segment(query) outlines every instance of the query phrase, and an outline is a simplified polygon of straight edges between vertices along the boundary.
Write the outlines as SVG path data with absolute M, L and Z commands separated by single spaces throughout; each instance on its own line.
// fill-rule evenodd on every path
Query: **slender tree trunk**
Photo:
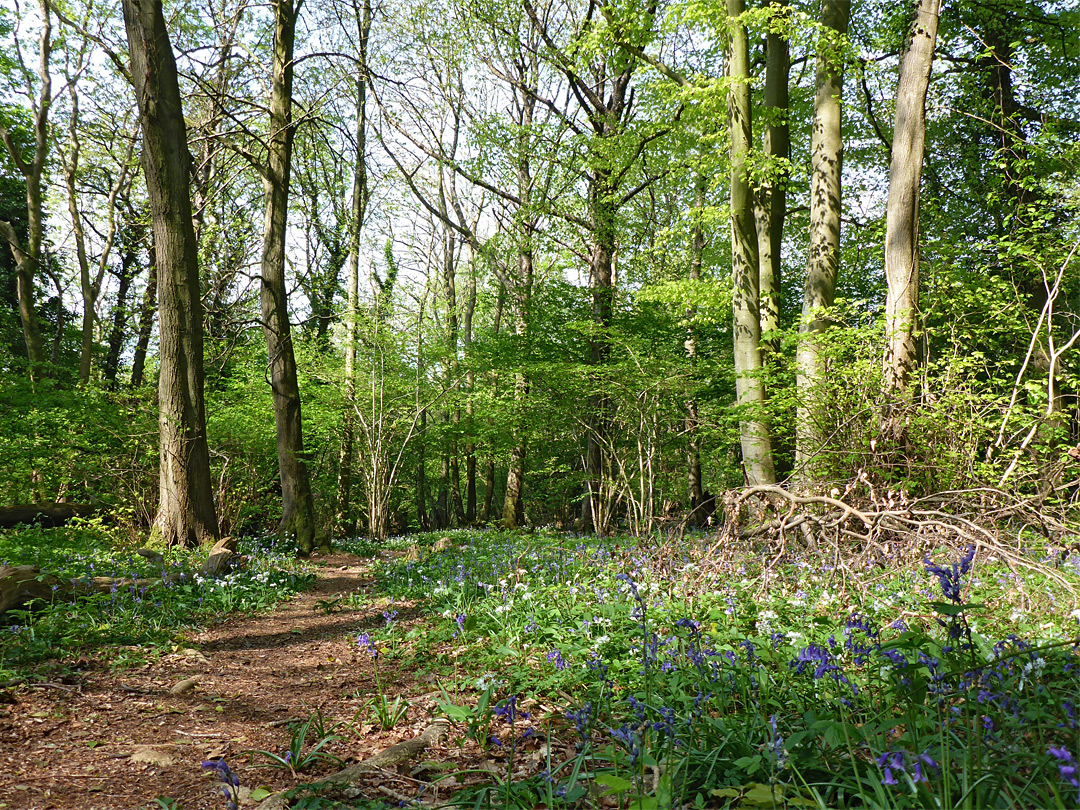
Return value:
M 903 431 L 901 414 L 909 400 L 908 383 L 916 362 L 915 330 L 919 301 L 919 257 L 918 253 L 920 188 L 926 136 L 925 103 L 932 67 L 939 20 L 940 0 L 920 0 L 910 38 L 902 56 L 899 72 L 886 221 L 885 268 L 888 289 L 885 314 L 886 350 L 884 362 L 885 431 L 897 439 Z
M 40 0 L 41 28 L 39 43 L 38 79 L 40 83 L 38 98 L 32 105 L 35 143 L 33 155 L 28 158 L 16 144 L 10 132 L 0 124 L 0 135 L 16 167 L 26 180 L 26 191 L 28 226 L 27 243 L 23 248 L 11 224 L 0 221 L 0 237 L 8 242 L 16 263 L 16 284 L 19 312 L 26 346 L 31 379 L 36 379 L 44 373 L 44 348 L 37 317 L 34 286 L 42 265 L 42 248 L 44 232 L 44 217 L 41 182 L 49 151 L 48 134 L 48 118 L 52 100 L 50 59 L 53 45 L 50 6 L 46 0 Z
M 476 522 L 477 514 L 476 455 L 473 396 L 475 383 L 475 374 L 471 361 L 466 370 L 466 389 L 468 398 L 466 402 L 466 441 L 465 448 L 466 470 L 464 523 L 472 527 Z M 475 313 L 477 290 L 476 267 L 476 257 L 472 255 L 468 286 L 468 293 L 462 325 L 462 335 L 463 345 L 467 360 L 471 352 L 473 337 L 473 318 Z
M 357 325 L 359 313 L 359 240 L 366 213 L 368 194 L 366 156 L 366 139 L 367 53 L 371 22 L 371 0 L 363 0 L 361 8 L 354 4 L 358 28 L 358 57 L 362 74 L 357 81 L 356 159 L 354 169 L 351 217 L 349 239 L 345 348 L 345 404 L 343 416 L 341 448 L 339 453 L 336 524 L 339 530 L 349 536 L 355 533 L 356 522 L 351 513 L 351 493 L 354 438 L 354 411 L 356 404 Z
M 157 296 L 158 280 L 157 253 L 153 236 L 151 232 L 148 253 L 148 273 L 147 282 L 140 311 L 138 336 L 133 358 L 131 377 L 131 388 L 137 388 L 142 386 L 145 366 L 145 361 L 153 326 L 154 317 L 158 307 Z
M 302 0 L 294 8 L 292 0 L 271 0 L 274 16 L 273 63 L 268 161 L 263 174 L 266 208 L 261 265 L 261 309 L 267 347 L 277 435 L 277 448 L 283 503 L 281 531 L 295 533 L 300 553 L 309 554 L 316 545 L 314 508 L 304 449 L 300 393 L 290 327 L 285 279 L 285 245 L 294 125 L 292 119 L 293 56 L 296 18 Z M 324 539 L 320 543 L 327 551 L 330 544 Z
M 160 502 L 155 524 L 165 543 L 191 546 L 217 538 L 218 529 L 211 486 L 203 394 L 202 312 L 198 274 L 197 247 L 191 216 L 189 182 L 191 166 L 175 62 L 167 34 L 160 0 L 123 0 L 123 10 L 130 49 L 131 67 L 142 122 L 143 142 L 142 158 L 153 221 L 161 299 L 159 402 L 160 456 Z
M 697 400 L 692 396 L 688 399 L 685 426 L 687 437 L 687 493 L 691 510 L 695 510 L 703 498 L 702 472 L 701 467 L 700 420 Z M 691 237 L 691 257 L 689 273 L 689 281 L 697 283 L 701 278 L 705 245 L 704 216 L 707 182 L 705 177 L 700 171 L 695 173 L 695 215 Z M 688 327 L 685 347 L 692 371 L 696 371 L 698 359 L 696 330 L 692 324 Z M 692 320 L 695 313 L 691 310 L 688 314 Z
M 82 384 L 88 383 L 92 371 L 94 348 L 94 330 L 97 304 L 116 234 L 116 200 L 127 184 L 128 166 L 133 153 L 134 139 L 130 144 L 118 175 L 111 185 L 105 205 L 107 213 L 107 226 L 104 245 L 92 275 L 86 248 L 86 240 L 82 213 L 79 209 L 77 182 L 81 156 L 79 96 L 77 92 L 77 79 L 66 74 L 71 100 L 68 149 L 60 151 L 73 238 L 75 244 L 83 306 L 79 379 Z
M 818 41 L 816 85 L 811 143 L 810 246 L 800 328 L 801 337 L 797 354 L 797 385 L 799 401 L 797 413 L 797 465 L 800 477 L 809 480 L 813 478 L 813 460 L 821 445 L 819 393 L 823 370 L 818 336 L 829 326 L 824 311 L 834 303 L 839 261 L 841 217 L 842 140 L 841 99 L 843 83 L 842 42 L 847 33 L 851 0 L 822 0 L 822 33 Z
M 502 526 L 507 529 L 520 528 L 524 517 L 524 482 L 527 451 L 527 433 L 526 415 L 529 392 L 529 380 L 524 370 L 517 370 L 514 379 L 514 409 L 513 442 L 509 461 L 502 513 Z M 523 351 L 528 339 L 527 334 L 530 315 L 531 293 L 534 274 L 534 256 L 532 246 L 532 235 L 535 221 L 521 223 L 519 237 L 523 241 L 518 250 L 518 259 L 520 287 L 517 291 L 515 305 L 515 338 Z
M 745 10 L 744 0 L 727 0 L 727 12 L 732 25 L 729 65 L 730 86 L 728 103 L 731 125 L 730 192 L 733 296 L 733 331 L 737 402 L 741 409 L 740 434 L 745 475 L 750 485 L 772 484 L 775 480 L 771 442 L 764 411 L 766 400 L 763 381 L 760 341 L 759 292 L 757 239 L 747 165 L 747 158 L 752 142 L 748 36 L 742 16 Z
M 494 451 L 489 449 L 485 475 L 485 492 L 483 504 L 480 515 L 480 522 L 486 524 L 491 520 L 496 486 L 496 467 Z M 506 293 L 506 287 L 500 283 L 495 309 L 492 332 L 494 337 L 498 336 L 501 329 Z M 496 371 L 492 376 L 492 396 L 497 399 L 499 392 L 499 377 Z
M 450 474 L 450 441 L 444 434 L 439 473 L 439 486 L 436 503 L 435 529 L 447 529 L 450 525 Z M 442 417 L 445 432 L 449 425 L 450 415 L 448 411 L 444 411 Z
M 616 244 L 616 213 L 614 181 L 611 170 L 605 167 L 594 170 L 589 181 L 589 201 L 592 236 L 589 261 L 593 324 L 598 333 L 590 339 L 590 363 L 599 369 L 607 363 L 610 353 L 610 341 L 607 333 L 612 324 L 614 303 L 614 267 Z M 586 478 L 587 496 L 583 505 L 582 532 L 606 533 L 610 520 L 606 504 L 605 461 L 610 402 L 602 392 L 590 396 L 587 423 Z
M 128 300 L 131 284 L 138 270 L 136 251 L 135 236 L 129 224 L 125 229 L 122 239 L 122 250 L 120 254 L 121 267 L 117 277 L 118 281 L 117 297 L 113 310 L 108 342 L 108 348 L 103 370 L 103 377 L 110 386 L 114 386 L 119 369 L 120 356 L 125 340 L 130 314 Z
M 764 105 L 766 120 L 764 151 L 769 173 L 758 189 L 757 221 L 757 236 L 759 255 L 759 279 L 760 313 L 763 351 L 771 355 L 777 354 L 781 348 L 778 333 L 780 325 L 782 259 L 782 245 L 786 203 L 786 189 L 790 151 L 788 90 L 790 67 L 788 36 L 771 29 L 767 35 Z M 778 18 L 784 17 L 786 0 L 770 4 Z

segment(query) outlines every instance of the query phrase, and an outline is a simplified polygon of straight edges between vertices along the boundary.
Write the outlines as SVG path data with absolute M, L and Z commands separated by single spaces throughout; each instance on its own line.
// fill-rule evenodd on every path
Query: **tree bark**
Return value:
M 32 156 L 28 158 L 16 144 L 10 132 L 0 124 L 0 135 L 16 167 L 26 180 L 26 191 L 28 224 L 27 245 L 22 247 L 12 226 L 6 222 L 0 222 L 0 236 L 8 242 L 16 263 L 16 283 L 19 312 L 29 364 L 29 373 L 33 380 L 44 374 L 44 348 L 37 317 L 34 286 L 41 269 L 41 255 L 44 232 L 44 216 L 41 182 L 49 151 L 48 134 L 48 118 L 52 100 L 50 63 L 52 46 L 50 5 L 46 0 L 40 0 L 41 21 L 38 78 L 40 85 L 37 101 L 33 105 L 35 148 Z
M 477 518 L 476 455 L 473 394 L 475 383 L 475 371 L 470 361 L 467 367 L 465 380 L 467 396 L 466 405 L 465 448 L 466 470 L 464 520 L 465 525 L 474 526 Z M 467 361 L 471 353 L 473 338 L 473 321 L 477 297 L 477 256 L 471 256 L 467 298 L 462 323 L 462 335 L 463 347 Z
M 733 300 L 733 337 L 737 403 L 741 410 L 740 435 L 745 474 L 749 485 L 772 484 L 775 479 L 770 435 L 764 413 L 766 402 L 762 373 L 760 341 L 759 292 L 757 237 L 747 163 L 752 137 L 748 36 L 742 16 L 745 10 L 744 0 L 727 0 L 727 13 L 732 27 L 729 60 L 728 110 L 731 124 L 730 190 Z
M 117 298 L 113 308 L 112 319 L 108 341 L 108 348 L 103 369 L 103 377 L 110 385 L 114 385 L 119 371 L 120 357 L 125 340 L 131 309 L 128 300 L 131 284 L 137 274 L 138 266 L 136 250 L 138 242 L 144 234 L 140 225 L 132 220 L 124 224 L 121 234 L 120 267 L 117 277 L 118 283 Z
M 134 137 L 129 144 L 126 156 L 121 159 L 118 175 L 111 185 L 105 205 L 107 224 L 104 244 L 93 275 L 87 253 L 83 215 L 79 208 L 79 194 L 77 186 L 81 156 L 79 95 L 77 91 L 78 79 L 65 72 L 71 98 L 68 150 L 59 149 L 63 171 L 73 238 L 75 243 L 83 307 L 79 377 L 80 383 L 87 384 L 91 375 L 94 351 L 94 330 L 97 304 L 116 234 L 116 200 L 128 183 L 129 166 L 134 146 Z
M 596 168 L 589 176 L 589 200 L 591 227 L 591 240 L 589 258 L 589 273 L 592 303 L 592 319 L 596 334 L 590 339 L 589 362 L 599 369 L 607 363 L 610 353 L 610 339 L 608 335 L 613 319 L 615 285 L 616 213 L 614 178 L 609 168 Z M 608 513 L 604 469 L 608 431 L 610 401 L 602 392 L 589 396 L 589 409 L 587 421 L 586 474 L 586 497 L 583 505 L 582 532 L 606 533 L 611 517 Z M 616 134 L 603 126 L 597 134 L 602 137 Z M 597 376 L 596 387 L 604 387 Z
M 932 67 L 939 20 L 940 0 L 920 0 L 909 41 L 902 56 L 899 71 L 886 220 L 885 269 L 888 289 L 885 314 L 886 348 L 884 363 L 885 430 L 896 438 L 903 428 L 899 417 L 908 400 L 908 383 L 916 362 L 915 332 L 919 302 L 919 222 L 920 188 L 926 136 L 925 103 Z
M 158 281 L 157 252 L 152 233 L 148 250 L 148 273 L 147 282 L 140 311 L 139 327 L 137 343 L 134 351 L 130 384 L 132 388 L 142 387 L 145 365 L 145 359 L 152 331 L 154 317 L 158 307 L 157 298 Z
M 160 0 L 123 0 L 123 10 L 130 48 L 131 68 L 142 123 L 143 141 L 142 160 L 152 215 L 159 270 L 160 299 L 160 368 L 158 393 L 160 442 L 159 481 L 160 502 L 155 525 L 166 543 L 192 546 L 219 536 L 211 485 L 203 394 L 203 335 L 196 243 L 191 214 L 189 184 L 191 164 L 174 57 L 167 34 Z
M 695 509 L 702 498 L 703 490 L 701 465 L 700 418 L 697 399 L 692 396 L 687 401 L 686 409 L 685 428 L 687 436 L 687 494 L 691 510 Z M 702 273 L 705 242 L 704 223 L 707 183 L 705 176 L 699 171 L 695 173 L 695 218 L 692 226 L 689 277 L 690 282 L 700 282 Z M 696 372 L 698 361 L 697 336 L 693 323 L 687 329 L 685 348 L 692 372 Z M 687 313 L 691 320 L 696 313 L 692 310 Z
M 267 346 L 270 382 L 272 390 L 277 438 L 277 449 L 283 504 L 281 531 L 295 534 L 300 552 L 308 555 L 316 546 L 314 508 L 304 449 L 300 393 L 289 319 L 285 271 L 285 246 L 292 151 L 295 130 L 292 115 L 293 59 L 296 17 L 303 0 L 294 7 L 292 0 L 272 0 L 274 24 L 272 82 L 270 102 L 268 159 L 263 171 L 265 198 L 265 218 L 261 264 L 261 310 Z M 324 539 L 321 544 L 328 550 L 328 543 Z
M 345 322 L 345 401 L 338 469 L 336 527 L 348 537 L 355 533 L 356 521 L 351 511 L 352 466 L 354 442 L 354 411 L 356 404 L 357 325 L 359 314 L 359 240 L 367 210 L 368 196 L 366 149 L 367 54 L 371 23 L 371 0 L 363 0 L 361 5 L 353 4 L 357 19 L 357 51 L 361 74 L 357 79 L 356 96 L 357 117 L 355 134 L 357 150 L 354 169 L 351 216 L 349 227 L 349 252 L 347 260 L 347 306 Z
M 774 0 L 770 6 L 775 16 L 767 35 L 766 54 L 766 79 L 764 97 L 766 120 L 764 151 L 768 174 L 758 188 L 757 231 L 759 258 L 759 296 L 763 351 L 774 356 L 780 349 L 779 331 L 782 290 L 782 246 L 786 205 L 786 190 L 790 144 L 788 120 L 790 58 L 787 34 L 776 30 L 787 9 L 786 0 Z
M 834 303 L 839 263 L 841 216 L 841 177 L 842 163 L 841 100 L 843 81 L 842 43 L 847 31 L 850 12 L 850 0 L 822 0 L 822 32 L 818 41 L 816 84 L 811 142 L 810 246 L 800 328 L 801 337 L 797 354 L 797 389 L 798 393 L 796 461 L 799 475 L 805 479 L 813 478 L 812 463 L 822 441 L 819 428 L 820 410 L 817 403 L 823 371 L 818 336 L 829 326 L 824 311 Z
M 514 318 L 514 339 L 518 347 L 518 359 L 523 361 L 528 348 L 532 298 L 535 274 L 535 237 L 539 220 L 532 208 L 534 200 L 533 142 L 539 67 L 534 30 L 531 41 L 523 42 L 520 57 L 509 61 L 507 69 L 513 71 L 514 79 L 510 84 L 514 94 L 513 111 L 516 133 L 513 156 L 519 204 L 515 213 L 517 270 L 513 289 L 501 286 L 496 315 L 496 333 L 500 327 L 504 293 L 510 293 Z M 525 365 L 514 372 L 512 445 L 509 462 L 500 523 L 507 529 L 519 528 L 524 521 L 524 484 L 528 445 L 527 415 L 530 385 Z M 489 464 L 487 502 L 490 503 L 495 485 L 494 461 Z

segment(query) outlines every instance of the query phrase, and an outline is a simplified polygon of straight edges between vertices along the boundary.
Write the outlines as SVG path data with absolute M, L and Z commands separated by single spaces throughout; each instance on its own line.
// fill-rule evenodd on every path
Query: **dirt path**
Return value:
M 265 616 L 239 616 L 194 637 L 189 645 L 140 668 L 113 671 L 93 664 L 69 682 L 19 688 L 12 703 L 0 706 L 0 808 L 43 810 L 115 810 L 157 807 L 156 796 L 172 797 L 186 810 L 224 807 L 215 783 L 199 766 L 207 758 L 224 757 L 239 775 L 245 788 L 263 786 L 276 791 L 296 784 L 286 770 L 252 766 L 244 752 L 261 749 L 283 754 L 289 740 L 288 719 L 306 718 L 319 707 L 330 721 L 349 720 L 376 694 L 371 658 L 356 651 L 356 633 L 382 624 L 381 606 L 326 613 L 318 603 L 368 587 L 368 562 L 345 553 L 319 559 L 317 586 Z M 364 723 L 329 750 L 346 761 L 363 759 L 387 746 L 420 733 L 430 719 L 432 683 L 417 680 L 415 673 L 393 671 L 393 662 L 382 662 L 382 681 L 388 692 L 414 700 L 407 721 L 388 733 Z M 199 681 L 181 694 L 171 694 L 170 688 L 190 677 Z M 405 626 L 417 619 L 402 606 L 397 622 Z M 305 780 L 336 770 L 328 764 L 305 774 Z

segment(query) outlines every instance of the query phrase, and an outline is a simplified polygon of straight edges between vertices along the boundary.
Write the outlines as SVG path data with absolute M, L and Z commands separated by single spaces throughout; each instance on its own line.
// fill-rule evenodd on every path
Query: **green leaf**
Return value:
M 468 723 L 471 720 L 473 712 L 466 708 L 443 702 L 436 703 L 446 716 L 455 721 Z
M 251 791 L 248 798 L 252 801 L 261 801 L 274 794 L 266 788 L 260 787 Z
M 594 782 L 598 785 L 608 789 L 602 795 L 607 795 L 622 792 L 633 788 L 634 784 L 630 781 L 612 774 L 599 774 L 594 778 Z
M 783 787 L 756 783 L 751 783 L 746 789 L 742 796 L 742 803 L 751 806 L 775 807 L 784 803 Z

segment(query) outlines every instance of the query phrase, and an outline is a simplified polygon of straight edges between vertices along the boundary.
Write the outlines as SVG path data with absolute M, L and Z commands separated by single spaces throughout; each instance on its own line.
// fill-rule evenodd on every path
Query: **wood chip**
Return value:
M 150 746 L 137 746 L 130 756 L 131 762 L 140 762 L 163 766 L 175 764 L 176 760 L 173 756 L 166 752 L 158 750 Z
M 177 683 L 169 690 L 171 694 L 176 695 L 181 694 L 190 690 L 201 680 L 202 676 L 200 675 L 196 675 L 185 679 Z

